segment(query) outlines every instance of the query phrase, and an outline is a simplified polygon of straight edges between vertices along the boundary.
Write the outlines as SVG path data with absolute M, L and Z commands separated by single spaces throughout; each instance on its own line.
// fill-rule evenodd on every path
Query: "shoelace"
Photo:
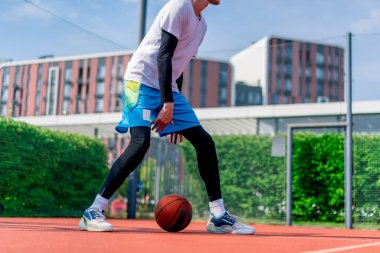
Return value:
M 247 220 L 238 216 L 235 215 L 227 214 L 234 218 L 238 221 L 246 223 L 249 222 Z
M 102 213 L 101 211 L 95 210 L 93 209 L 89 211 L 90 216 L 94 219 L 105 219 L 105 217 Z
M 226 214 L 223 218 L 227 220 L 232 222 L 233 223 L 234 223 L 238 220 L 233 216 L 232 216 L 228 213 L 226 213 Z

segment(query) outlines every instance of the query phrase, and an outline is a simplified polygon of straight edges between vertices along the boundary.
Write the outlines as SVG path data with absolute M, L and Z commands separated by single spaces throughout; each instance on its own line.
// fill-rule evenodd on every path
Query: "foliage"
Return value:
M 216 144 L 220 168 L 222 192 L 224 200 L 228 209 L 248 218 L 258 217 L 262 218 L 283 219 L 285 212 L 285 158 L 275 158 L 270 155 L 271 138 L 258 136 L 224 136 L 214 138 Z M 344 135 L 335 133 L 322 134 L 306 133 L 302 133 L 294 135 L 293 158 L 293 219 L 297 221 L 344 222 Z M 380 160 L 378 156 L 380 152 L 380 135 L 356 135 L 353 140 L 354 148 L 354 175 L 353 179 L 354 201 L 354 217 L 356 222 L 380 222 Z M 199 176 L 195 152 L 190 143 L 184 143 L 182 147 L 186 162 L 188 189 L 188 196 L 196 212 L 201 214 L 208 209 L 207 195 L 202 181 Z
M 306 221 L 329 221 L 340 222 L 344 221 L 344 159 L 344 136 L 339 134 L 328 134 L 318 135 L 307 133 L 305 134 L 297 134 L 294 139 L 293 166 L 293 213 L 295 220 Z
M 231 212 L 244 216 L 253 218 L 263 216 L 279 219 L 283 219 L 284 211 L 285 187 L 285 168 L 283 158 L 271 157 L 271 138 L 259 136 L 224 136 L 222 137 L 213 137 L 216 145 L 219 163 L 220 177 L 222 189 L 222 194 L 226 205 Z M 201 215 L 204 210 L 208 210 L 208 200 L 204 185 L 199 175 L 195 153 L 190 143 L 184 143 L 182 146 L 186 161 L 186 169 L 192 182 L 188 196 L 195 210 Z
M 360 136 L 354 136 L 354 152 L 355 156 L 354 163 L 354 179 L 353 183 L 354 193 L 354 218 L 355 222 L 373 222 L 380 223 L 380 160 L 379 156 L 380 152 L 380 139 L 379 135 L 362 135 Z
M 0 216 L 79 216 L 95 196 L 108 170 L 106 166 L 106 152 L 103 144 L 97 140 L 78 135 L 48 130 L 4 118 L 0 118 L 0 210 Z

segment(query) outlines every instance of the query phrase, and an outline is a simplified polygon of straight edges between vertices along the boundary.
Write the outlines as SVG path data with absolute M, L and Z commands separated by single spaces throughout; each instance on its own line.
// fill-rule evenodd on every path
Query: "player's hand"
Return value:
M 166 126 L 170 123 L 174 124 L 173 123 L 172 119 L 173 115 L 174 103 L 172 102 L 165 102 L 163 107 L 155 120 L 151 122 L 152 127 L 152 131 L 158 132 L 159 131 L 163 131 Z
M 181 134 L 173 133 L 171 134 L 169 134 L 171 135 L 167 137 L 168 142 L 173 144 L 177 144 L 178 142 L 178 144 L 182 143 L 182 142 L 184 138 Z

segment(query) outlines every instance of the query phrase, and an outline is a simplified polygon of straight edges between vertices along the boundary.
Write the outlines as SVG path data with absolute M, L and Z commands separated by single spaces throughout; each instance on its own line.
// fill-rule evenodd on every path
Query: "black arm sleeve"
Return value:
M 178 79 L 176 81 L 179 91 L 181 92 L 182 88 L 183 80 L 183 72 Z
M 169 33 L 162 29 L 161 39 L 161 43 L 157 58 L 158 69 L 159 87 L 160 85 L 161 102 L 173 102 L 172 85 L 171 87 L 172 79 L 172 58 L 178 42 L 178 39 L 173 35 Z

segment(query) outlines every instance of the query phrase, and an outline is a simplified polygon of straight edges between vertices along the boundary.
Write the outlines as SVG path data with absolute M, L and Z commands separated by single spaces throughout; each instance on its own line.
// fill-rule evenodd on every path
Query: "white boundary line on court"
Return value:
M 350 246 L 342 247 L 335 248 L 322 250 L 312 251 L 302 252 L 305 253 L 331 253 L 338 252 L 342 251 L 355 249 L 367 247 L 375 246 L 379 245 L 380 247 L 380 242 L 376 242 L 374 243 L 362 244 Z

